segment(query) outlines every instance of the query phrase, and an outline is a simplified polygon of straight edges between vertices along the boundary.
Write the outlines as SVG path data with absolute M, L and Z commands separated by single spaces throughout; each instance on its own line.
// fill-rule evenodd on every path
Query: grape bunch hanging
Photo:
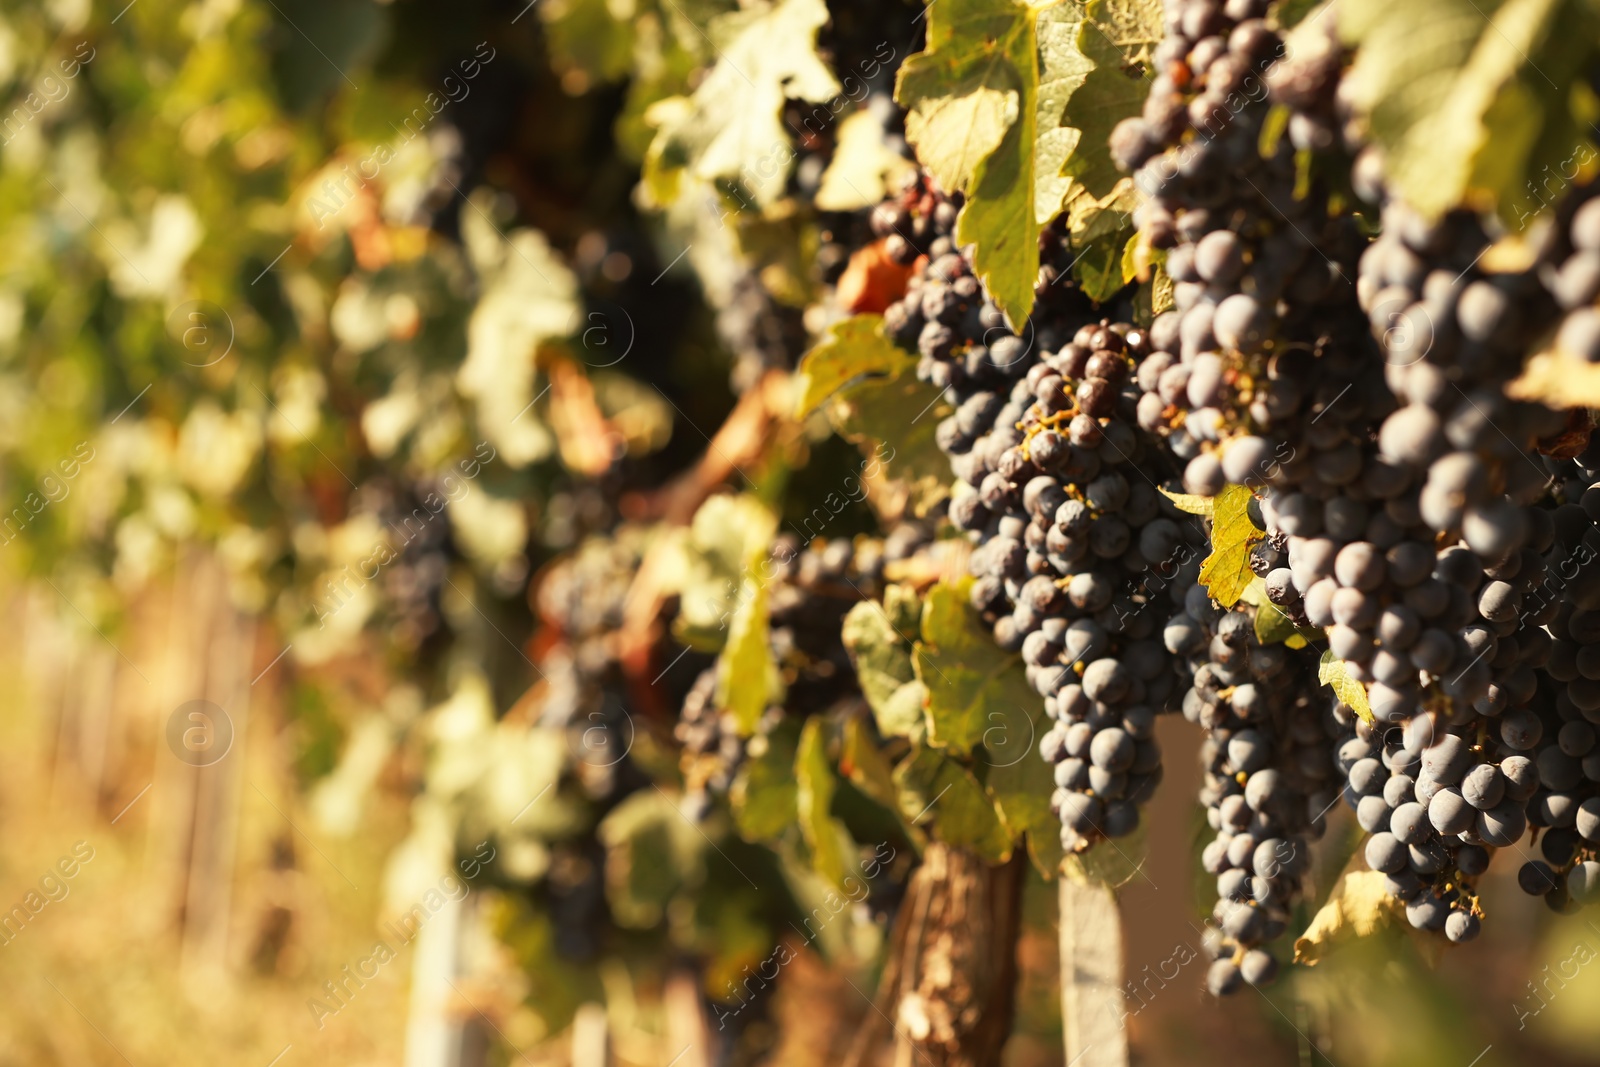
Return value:
M 1477 938 L 1486 915 L 1476 885 L 1499 850 L 1513 850 L 1521 887 L 1561 912 L 1600 896 L 1600 515 L 1600 448 L 1588 410 L 1560 410 L 1515 388 L 1534 352 L 1551 347 L 1570 368 L 1600 362 L 1600 182 L 1571 181 L 1542 225 L 1521 235 L 1481 210 L 1426 211 L 1409 201 L 1353 98 L 1353 57 L 1333 9 L 1320 9 L 1289 36 L 1271 0 L 1167 0 L 1141 110 L 1109 131 L 1109 158 L 1137 191 L 1129 258 L 1157 268 L 1158 282 L 1110 293 L 1086 282 L 1069 213 L 1038 229 L 1038 271 L 1027 316 L 1018 321 L 962 220 L 982 190 L 947 191 L 928 165 L 869 212 L 829 217 L 826 283 L 845 276 L 846 240 L 881 266 L 887 288 L 848 310 L 882 312 L 880 330 L 945 406 L 932 436 L 949 465 L 949 493 L 900 555 L 940 536 L 967 540 L 970 608 L 998 649 L 1017 658 L 1049 721 L 1035 747 L 1054 777 L 1049 803 L 1068 853 L 1130 836 L 1164 773 L 1156 717 L 1176 713 L 1203 731 L 1201 801 L 1210 831 L 1200 861 L 1215 883 L 1207 986 L 1218 995 L 1271 981 L 1281 967 L 1269 946 L 1288 933 L 1311 871 L 1311 849 L 1335 818 L 1352 818 L 1367 836 L 1358 852 L 1413 928 L 1459 943 Z M 834 634 L 852 604 L 883 595 L 875 571 L 858 557 L 886 551 L 866 540 L 784 549 L 772 642 L 792 690 L 767 718 L 816 712 L 855 695 L 857 682 Z M 681 713 L 677 736 L 710 793 L 726 792 L 745 744 L 717 709 L 715 667 L 701 675 Z M 888 118 L 900 154 L 915 129 Z

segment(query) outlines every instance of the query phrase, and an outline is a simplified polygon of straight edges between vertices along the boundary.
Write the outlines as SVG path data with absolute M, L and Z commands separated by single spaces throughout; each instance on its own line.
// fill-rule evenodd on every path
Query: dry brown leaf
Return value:
M 574 473 L 597 477 L 609 469 L 614 457 L 612 429 L 597 404 L 594 389 L 587 376 L 572 360 L 558 357 L 549 360 L 545 369 L 550 379 L 549 419 L 557 437 L 563 462 Z
M 839 303 L 852 314 L 869 313 L 880 313 L 903 295 L 914 267 L 897 264 L 889 256 L 885 248 L 886 238 L 859 249 L 852 256 L 836 287 Z

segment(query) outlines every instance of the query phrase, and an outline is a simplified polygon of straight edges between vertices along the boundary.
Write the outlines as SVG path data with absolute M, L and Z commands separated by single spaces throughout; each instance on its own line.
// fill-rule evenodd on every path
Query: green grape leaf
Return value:
M 1294 650 L 1306 648 L 1309 641 L 1322 638 L 1321 630 L 1298 626 L 1276 605 L 1269 603 L 1258 606 L 1254 626 L 1257 638 L 1264 645 L 1282 643 Z
M 829 814 L 835 790 L 835 776 L 827 755 L 827 721 L 821 717 L 813 716 L 807 719 L 801 733 L 794 768 L 796 788 L 796 809 L 801 832 L 811 852 L 812 866 L 824 878 L 835 886 L 842 886 L 849 869 L 847 858 L 854 850 L 854 845 L 843 825 Z
M 772 512 L 753 495 L 718 494 L 707 499 L 696 512 L 689 528 L 675 543 L 677 557 L 669 571 L 677 576 L 672 589 L 680 595 L 680 612 L 674 623 L 674 636 L 684 643 L 711 652 L 725 646 L 734 615 L 754 591 L 746 585 L 746 570 L 753 560 L 763 560 L 778 526 Z M 747 623 L 755 623 L 754 616 L 747 613 Z
M 1207 589 L 1212 598 L 1225 608 L 1233 606 L 1255 576 L 1249 565 L 1252 546 L 1266 535 L 1250 518 L 1249 509 L 1253 496 L 1249 489 L 1240 485 L 1228 485 L 1214 498 L 1211 536 L 1212 550 L 1201 565 L 1199 580 Z
M 994 806 L 972 773 L 955 761 L 932 749 L 918 746 L 894 770 L 894 780 L 899 791 L 900 813 L 911 824 L 930 827 L 934 837 L 945 843 L 965 847 L 996 864 L 1009 859 L 1012 851 L 1012 840 Z
M 746 574 L 738 602 L 728 628 L 728 641 L 719 659 L 715 703 L 732 715 L 740 736 L 749 737 L 779 689 L 777 666 L 770 648 L 767 592 L 765 584 L 756 573 Z
M 1318 679 L 1320 684 L 1329 686 L 1339 700 L 1353 709 L 1361 718 L 1370 723 L 1375 721 L 1366 690 L 1361 682 L 1352 677 L 1345 662 L 1337 657 L 1331 649 L 1323 653 L 1319 663 Z
M 772 732 L 755 737 L 747 747 L 746 757 L 731 787 L 729 796 L 735 823 L 742 837 L 749 842 L 777 842 L 798 820 L 798 792 L 794 772 L 800 729 L 799 720 L 784 718 Z
M 883 333 L 883 319 L 877 315 L 858 315 L 830 325 L 824 336 L 802 357 L 795 376 L 796 418 L 805 418 L 848 385 L 870 376 L 895 378 L 914 373 L 917 360 L 916 356 L 899 347 Z
M 1106 196 L 1097 199 L 1080 184 L 1074 184 L 1068 196 L 1066 215 L 1070 241 L 1076 252 L 1072 272 L 1089 297 L 1098 301 L 1106 301 L 1126 284 L 1125 261 L 1127 247 L 1135 237 L 1132 214 L 1140 198 L 1131 180 L 1126 178 L 1117 182 Z
M 917 631 L 898 628 L 894 622 L 898 603 L 887 603 L 892 599 L 901 600 L 903 594 L 915 595 L 913 591 L 891 585 L 886 592 L 884 607 L 872 601 L 862 601 L 853 607 L 842 624 L 842 641 L 852 658 L 863 695 L 872 709 L 880 732 L 886 737 L 919 737 L 924 729 L 923 705 L 926 690 L 916 677 L 912 659 L 912 638 Z
M 917 677 L 928 690 L 927 718 L 930 744 L 962 756 L 970 752 L 996 722 L 990 715 L 1010 716 L 1015 710 L 1039 706 L 1041 699 L 1027 680 L 1020 657 L 1003 651 L 995 645 L 992 632 L 968 603 L 972 580 L 969 576 L 956 585 L 941 582 L 928 590 L 922 616 L 922 639 L 916 646 L 914 661 Z
M 685 875 L 695 867 L 703 842 L 683 818 L 671 798 L 659 790 L 639 790 L 621 802 L 600 824 L 595 835 L 605 847 L 605 882 L 607 902 L 620 927 L 644 930 L 661 924 L 669 902 L 685 884 Z
M 1018 0 L 942 0 L 927 7 L 927 46 L 907 59 L 897 75 L 895 99 L 908 109 L 906 137 L 942 188 L 968 194 L 957 223 L 956 243 L 974 245 L 972 265 L 1014 328 L 1019 328 L 1032 309 L 1038 266 L 1036 209 L 1034 188 L 1039 62 L 1034 10 Z
M 948 493 L 949 461 L 936 444 L 937 423 L 952 412 L 941 391 L 915 378 L 916 359 L 885 337 L 881 317 L 863 314 L 833 325 L 800 362 L 797 387 L 797 413 L 802 418 L 826 402 L 829 418 L 836 431 L 856 445 L 869 460 L 863 477 L 877 477 L 879 464 L 888 477 L 905 484 L 918 513 Z
M 1596 161 L 1594 138 L 1572 87 L 1590 58 L 1600 26 L 1600 12 L 1586 0 L 1410 0 L 1356 0 L 1339 5 L 1336 29 L 1355 50 L 1356 61 L 1341 84 L 1384 155 L 1388 181 L 1410 204 L 1431 219 L 1461 204 L 1498 213 L 1517 231 L 1547 203 L 1530 179 L 1557 174 L 1569 182 Z M 1291 36 L 1290 46 L 1330 48 L 1328 28 L 1309 19 Z
M 983 734 L 984 756 L 988 767 L 984 785 L 1013 840 L 1025 838 L 1030 858 L 1042 875 L 1052 879 L 1059 870 L 1064 853 L 1061 843 L 1059 818 L 1050 810 L 1049 799 L 1055 788 L 1053 767 L 1037 756 L 1038 739 L 1052 725 L 1037 697 L 1027 706 L 997 707 L 989 713 L 990 724 Z
M 711 19 L 706 32 L 717 59 L 687 102 L 660 101 L 653 109 L 659 129 L 647 155 L 644 181 L 656 204 L 670 204 L 681 186 L 672 172 L 686 170 L 703 181 L 719 180 L 738 185 L 763 212 L 781 199 L 795 153 L 782 117 L 786 98 L 822 103 L 838 95 L 841 87 L 815 49 L 816 32 L 829 20 L 824 0 L 755 0 L 751 4 Z
M 843 728 L 840 772 L 866 796 L 891 811 L 899 811 L 891 766 L 870 735 L 863 718 L 853 717 L 845 721 Z
M 1142 820 L 1139 826 L 1132 834 L 1113 840 L 1103 840 L 1083 851 L 1066 855 L 1062 868 L 1067 877 L 1081 885 L 1095 885 L 1118 888 L 1143 875 L 1141 869 L 1148 852 L 1148 822 Z
M 1072 272 L 1086 296 L 1097 302 L 1105 302 L 1121 290 L 1126 283 L 1123 277 L 1121 261 L 1121 252 L 1126 240 L 1125 232 L 1119 231 L 1089 242 L 1076 249 Z

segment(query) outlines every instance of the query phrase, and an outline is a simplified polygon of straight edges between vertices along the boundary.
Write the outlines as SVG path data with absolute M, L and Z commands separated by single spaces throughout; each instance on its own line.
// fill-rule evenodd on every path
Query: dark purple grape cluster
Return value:
M 936 429 L 958 481 L 949 518 L 974 540 L 972 600 L 1002 648 L 1018 653 L 1054 724 L 1040 742 L 1041 752 L 1056 768 L 1052 806 L 1063 822 L 1063 842 L 1070 850 L 1131 833 L 1139 823 L 1139 806 L 1161 779 L 1160 749 L 1153 736 L 1155 715 L 1176 709 L 1177 663 L 1156 637 L 1157 624 L 1195 581 L 1204 535 L 1199 523 L 1176 511 L 1157 489 L 1176 474 L 1149 434 L 1135 429 L 1135 365 L 1149 350 L 1145 331 L 1107 321 L 1068 277 L 1072 251 L 1061 228 L 1049 228 L 1040 240 L 1041 263 L 1033 315 L 1015 331 L 987 295 L 951 238 L 959 204 L 923 184 L 905 200 L 878 208 L 873 222 L 889 235 L 891 253 L 906 263 L 929 257 L 885 318 L 889 335 L 919 353 L 918 377 L 944 390 L 955 410 Z
M 1263 644 L 1256 634 L 1255 609 L 1243 604 L 1222 610 L 1198 584 L 1187 591 L 1180 611 L 1166 623 L 1162 636 L 1166 648 L 1185 662 L 1191 683 L 1182 700 L 1182 714 L 1208 734 L 1201 750 L 1205 775 L 1200 797 L 1215 836 L 1203 849 L 1202 864 L 1216 878 L 1218 897 L 1206 943 L 1213 960 L 1207 986 L 1218 995 L 1234 992 L 1244 982 L 1261 985 L 1275 977 L 1279 963 L 1265 946 L 1283 934 L 1309 865 L 1309 844 L 1324 833 L 1327 813 L 1338 797 L 1329 738 L 1340 729 L 1318 687 L 1314 655 L 1279 644 Z
M 385 635 L 403 655 L 413 655 L 435 646 L 444 629 L 441 599 L 450 568 L 462 557 L 452 537 L 449 509 L 440 507 L 443 498 L 435 485 L 398 483 L 388 478 L 377 478 L 364 484 L 354 497 L 353 510 L 370 515 L 386 531 L 392 556 L 381 562 L 375 579 L 383 607 Z M 372 578 L 351 568 L 331 580 L 321 596 L 317 613 L 340 610 L 353 590 Z
M 1323 630 L 1327 649 L 1367 691 L 1375 723 L 1360 722 L 1343 704 L 1334 709 L 1342 780 L 1323 804 L 1342 794 L 1371 835 L 1366 856 L 1417 925 L 1466 941 L 1477 933 L 1479 912 L 1472 887 L 1494 848 L 1513 844 L 1531 824 L 1567 829 L 1582 798 L 1562 792 L 1581 777 L 1581 759 L 1540 740 L 1563 729 L 1560 687 L 1541 678 L 1564 597 L 1534 607 L 1526 601 L 1572 548 L 1558 531 L 1546 462 L 1532 458 L 1542 443 L 1574 436 L 1569 416 L 1503 396 L 1535 333 L 1554 328 L 1558 275 L 1572 262 L 1571 294 L 1581 294 L 1587 237 L 1570 207 L 1540 252 L 1544 266 L 1515 276 L 1488 275 L 1475 264 L 1491 238 L 1480 219 L 1462 212 L 1428 224 L 1398 201 L 1384 205 L 1382 237 L 1370 243 L 1306 158 L 1348 161 L 1349 131 L 1338 94 L 1343 58 L 1332 19 L 1287 56 L 1261 2 L 1173 0 L 1145 114 L 1117 127 L 1112 151 L 1151 197 L 1137 218 L 1146 243 L 1165 254 L 1176 306 L 1152 323 L 1149 354 L 1138 367 L 1138 424 L 1164 438 L 1191 493 L 1212 497 L 1230 483 L 1254 490 L 1267 540 L 1255 556 L 1268 600 L 1298 624 Z M 1267 971 L 1236 953 L 1214 970 L 1212 986 L 1222 991 Z M 1351 172 L 1357 194 L 1383 201 L 1380 169 L 1369 149 Z M 1193 617 L 1172 633 L 1218 640 Z M 1584 748 L 1587 721 L 1567 730 L 1569 750 Z M 1220 886 L 1219 923 L 1232 908 L 1228 887 Z

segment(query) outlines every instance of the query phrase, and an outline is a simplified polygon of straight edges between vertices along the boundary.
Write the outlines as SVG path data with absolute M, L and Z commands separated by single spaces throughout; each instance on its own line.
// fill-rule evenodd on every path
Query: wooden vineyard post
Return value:
M 1113 889 L 1103 884 L 1081 882 L 1064 873 L 1058 880 L 1061 994 L 1065 1061 L 1070 1067 L 1127 1067 L 1128 1049 L 1122 988 L 1123 970 L 1120 915 Z

